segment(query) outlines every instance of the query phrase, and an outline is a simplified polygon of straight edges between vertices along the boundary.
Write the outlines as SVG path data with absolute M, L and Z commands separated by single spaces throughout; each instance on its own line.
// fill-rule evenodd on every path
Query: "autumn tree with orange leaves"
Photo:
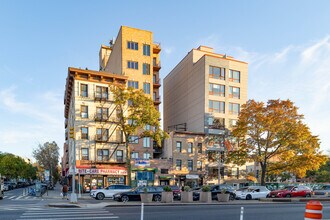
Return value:
M 242 165 L 249 161 L 253 161 L 258 163 L 261 169 L 261 185 L 265 185 L 266 175 L 278 175 L 284 172 L 292 173 L 300 177 L 306 176 L 306 170 L 316 170 L 326 162 L 327 158 L 320 150 L 320 145 L 318 137 L 311 134 L 310 130 L 307 125 L 303 123 L 303 115 L 298 114 L 298 108 L 289 100 L 269 100 L 266 104 L 262 102 L 257 102 L 253 100 L 249 100 L 246 104 L 242 106 L 238 121 L 232 133 L 238 143 L 234 150 L 228 155 L 228 159 L 235 164 Z

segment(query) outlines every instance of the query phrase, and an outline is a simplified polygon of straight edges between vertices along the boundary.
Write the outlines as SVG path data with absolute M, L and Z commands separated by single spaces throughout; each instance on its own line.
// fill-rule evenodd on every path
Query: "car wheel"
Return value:
M 123 201 L 121 202 L 125 202 L 124 203 L 129 201 L 129 197 L 127 195 L 123 195 L 125 196 L 122 196 L 121 200 Z
M 308 193 L 307 195 L 306 193 L 306 197 L 311 197 L 311 194 Z
M 231 194 L 230 193 L 229 200 L 235 200 L 235 195 Z
M 104 195 L 103 193 L 98 193 L 96 196 L 97 199 L 99 200 L 103 200 L 105 196 Z
M 292 195 L 288 194 L 284 197 L 290 198 L 291 196 Z
M 253 197 L 249 194 L 246 196 L 246 200 L 251 200 L 252 198 Z
M 153 200 L 157 202 L 160 202 L 161 200 L 161 196 L 159 195 L 155 195 Z

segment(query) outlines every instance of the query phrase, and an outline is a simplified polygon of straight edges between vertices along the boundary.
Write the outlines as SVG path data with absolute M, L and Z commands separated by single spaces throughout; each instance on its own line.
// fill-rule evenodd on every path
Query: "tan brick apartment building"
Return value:
M 66 140 L 64 147 L 64 154 L 62 163 L 64 175 L 71 175 L 73 166 L 75 154 L 78 177 L 83 189 L 87 192 L 90 188 L 103 187 L 114 183 L 127 184 L 126 154 L 123 141 L 122 132 L 116 128 L 115 123 L 116 119 L 115 108 L 109 86 L 115 83 L 123 84 L 136 89 L 141 89 L 154 100 L 155 107 L 159 109 L 160 102 L 159 89 L 161 85 L 159 76 L 160 64 L 159 55 L 161 48 L 159 43 L 153 43 L 153 32 L 122 26 L 119 31 L 117 38 L 111 41 L 109 46 L 102 45 L 99 54 L 99 61 L 100 67 L 99 71 L 85 70 L 69 67 L 64 101 L 65 107 L 65 118 Z M 161 150 L 153 142 L 150 138 L 144 138 L 130 143 L 132 155 L 132 182 L 134 186 L 140 183 L 149 184 L 159 184 L 158 173 L 163 168 L 168 169 L 169 165 L 168 160 L 158 160 L 161 154 Z M 69 130 L 72 126 L 75 131 L 75 140 L 76 150 L 74 153 L 74 141 L 68 137 Z
M 171 138 L 166 143 L 165 148 L 165 152 L 172 153 L 171 157 L 173 162 L 172 165 L 176 169 L 172 172 L 177 182 L 190 182 L 189 178 L 201 183 L 216 183 L 218 167 L 218 163 L 209 157 L 212 148 L 221 146 L 207 146 L 205 138 L 208 134 L 220 134 L 219 127 L 215 126 L 214 122 L 215 118 L 220 124 L 229 129 L 235 124 L 241 107 L 247 100 L 248 64 L 226 55 L 214 53 L 211 47 L 201 46 L 196 49 L 191 50 L 175 67 L 164 79 L 164 129 L 171 133 Z M 221 181 L 240 178 L 245 171 L 245 166 L 241 168 L 226 164 L 221 164 Z

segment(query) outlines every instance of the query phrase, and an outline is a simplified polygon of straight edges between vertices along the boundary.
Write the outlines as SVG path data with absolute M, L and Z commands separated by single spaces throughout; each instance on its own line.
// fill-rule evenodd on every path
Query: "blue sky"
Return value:
M 101 44 L 107 44 L 111 38 L 116 37 L 121 25 L 129 26 L 152 31 L 156 42 L 160 42 L 162 47 L 161 60 L 162 64 L 161 77 L 164 78 L 177 63 L 193 48 L 203 45 L 214 47 L 216 52 L 230 55 L 249 63 L 249 88 L 248 97 L 261 101 L 272 99 L 291 99 L 299 108 L 299 112 L 305 115 L 305 121 L 315 135 L 319 135 L 324 152 L 330 151 L 330 137 L 328 129 L 330 122 L 328 111 L 330 104 L 330 1 L 298 1 L 294 0 L 288 1 L 242 1 L 176 1 L 172 0 L 162 1 L 68 1 L 0 0 L 0 151 L 9 152 L 21 156 L 32 157 L 32 150 L 46 141 L 56 141 L 62 150 L 64 139 L 64 106 L 63 101 L 65 81 L 68 66 L 93 69 L 98 70 L 98 52 Z

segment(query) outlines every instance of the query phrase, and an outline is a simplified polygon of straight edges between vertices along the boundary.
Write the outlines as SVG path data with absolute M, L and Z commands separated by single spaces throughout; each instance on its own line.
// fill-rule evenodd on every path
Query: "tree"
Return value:
M 145 137 L 151 137 L 160 147 L 161 143 L 161 140 L 168 136 L 166 133 L 160 129 L 160 114 L 155 107 L 153 102 L 151 98 L 147 97 L 142 90 L 135 90 L 131 88 L 127 88 L 117 85 L 110 88 L 114 96 L 114 102 L 117 107 L 117 117 L 118 119 L 117 126 L 123 133 L 125 140 L 126 158 L 126 162 L 128 170 L 128 184 L 131 185 L 131 154 L 130 150 L 129 143 L 136 140 L 130 140 L 130 137 L 133 135 L 138 139 Z M 152 128 L 148 130 L 143 129 L 147 125 Z
M 297 176 L 301 177 L 305 175 L 307 170 L 317 170 L 326 160 L 326 156 L 321 154 L 319 140 L 317 136 L 313 136 L 307 126 L 303 122 L 303 115 L 298 114 L 298 108 L 289 100 L 269 100 L 266 105 L 262 102 L 257 102 L 253 100 L 249 100 L 242 108 L 237 124 L 232 133 L 236 138 L 238 144 L 237 148 L 230 153 L 229 158 L 232 162 L 241 165 L 248 161 L 253 161 L 259 163 L 261 170 L 261 184 L 265 185 L 266 175 L 279 175 L 285 172 L 293 173 Z
M 56 180 L 58 162 L 59 160 L 59 148 L 57 144 L 53 141 L 52 143 L 47 142 L 43 144 L 44 145 L 39 144 L 38 148 L 33 150 L 33 155 L 37 162 L 45 169 L 50 171 L 51 180 Z
M 0 156 L 0 173 L 10 179 L 15 178 L 13 179 L 19 178 L 23 178 L 27 179 L 32 178 L 30 179 L 35 179 L 36 173 L 35 169 L 32 165 L 27 163 L 20 157 L 12 154 L 6 153 L 1 153 Z
M 327 162 L 323 165 L 317 170 L 315 171 L 312 170 L 307 172 L 307 173 L 306 177 L 314 179 L 315 182 L 319 183 L 330 182 L 330 159 L 328 158 Z

